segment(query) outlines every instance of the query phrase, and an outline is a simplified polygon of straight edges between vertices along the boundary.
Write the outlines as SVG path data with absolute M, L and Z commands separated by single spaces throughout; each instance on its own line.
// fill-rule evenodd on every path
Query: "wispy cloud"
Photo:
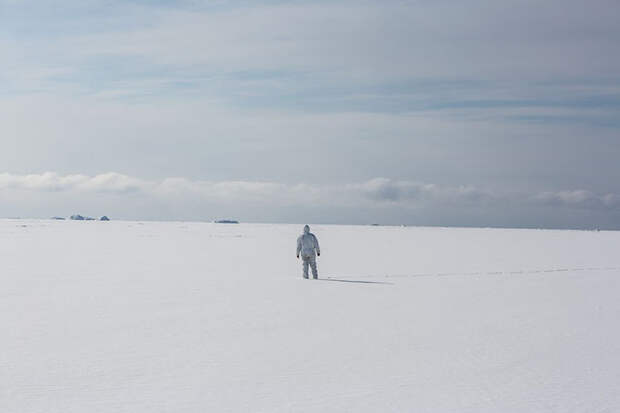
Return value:
M 612 2 L 602 1 L 583 9 L 581 1 L 511 1 L 491 5 L 483 1 L 462 2 L 354 1 L 329 2 L 175 2 L 172 7 L 161 2 L 117 2 L 106 8 L 102 2 L 69 2 L 60 14 L 45 6 L 28 16 L 16 2 L 6 9 L 7 27 L 24 34 L 10 39 L 0 33 L 0 46 L 9 63 L 0 72 L 14 92 L 86 93 L 110 99 L 162 96 L 169 97 L 198 96 L 236 107 L 275 107 L 283 110 L 389 112 L 472 110 L 494 111 L 514 121 L 527 119 L 510 115 L 513 109 L 529 108 L 531 113 L 541 108 L 555 108 L 570 116 L 574 110 L 586 111 L 577 120 L 590 116 L 592 108 L 618 116 L 620 59 L 611 40 L 619 37 L 617 8 Z M 21 30 L 16 22 L 34 18 L 32 31 Z

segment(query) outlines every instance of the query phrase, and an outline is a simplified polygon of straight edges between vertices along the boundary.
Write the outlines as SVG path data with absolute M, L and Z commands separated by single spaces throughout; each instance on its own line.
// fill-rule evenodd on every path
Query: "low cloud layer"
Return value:
M 330 222 L 358 223 L 370 220 L 381 223 L 394 223 L 395 218 L 405 224 L 442 224 L 441 218 L 431 212 L 441 210 L 447 225 L 494 225 L 493 215 L 525 216 L 528 221 L 544 228 L 547 215 L 559 213 L 569 214 L 602 214 L 608 217 L 606 226 L 612 227 L 620 210 L 620 195 L 613 193 L 596 193 L 581 189 L 538 192 L 524 192 L 493 190 L 471 186 L 452 186 L 377 178 L 365 182 L 327 185 L 311 184 L 293 184 L 253 181 L 205 181 L 174 177 L 157 180 L 148 180 L 112 172 L 91 176 L 78 174 L 69 176 L 47 171 L 46 173 L 21 175 L 6 173 L 0 174 L 0 197 L 4 211 L 0 210 L 0 214 L 7 216 L 19 215 L 19 206 L 39 217 L 55 215 L 59 207 L 70 209 L 82 205 L 92 208 L 99 203 L 100 209 L 113 207 L 114 212 L 121 217 L 134 218 L 151 218 L 160 216 L 167 219 L 183 218 L 208 220 L 227 212 L 254 211 L 249 215 L 253 221 L 272 221 L 276 210 L 282 216 L 303 219 L 314 211 L 320 211 Z M 459 221 L 454 218 L 467 213 L 478 216 L 475 222 Z M 408 213 L 415 217 L 414 222 L 407 222 Z M 46 205 L 54 205 L 56 209 L 51 211 Z M 389 220 L 383 215 L 389 211 Z M 488 223 L 483 217 L 488 213 Z M 575 227 L 588 226 L 584 223 Z

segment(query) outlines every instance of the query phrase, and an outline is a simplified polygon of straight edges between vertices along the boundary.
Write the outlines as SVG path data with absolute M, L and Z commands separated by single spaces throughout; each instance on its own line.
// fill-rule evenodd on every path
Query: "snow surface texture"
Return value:
M 303 225 L 221 225 L 209 223 L 159 223 L 2 220 L 0 224 L 0 411 L 4 413 L 57 412 L 306 412 L 620 412 L 620 232 L 334 226 L 311 226 L 323 249 L 318 262 L 321 281 L 301 279 L 301 262 L 295 258 L 295 243 Z

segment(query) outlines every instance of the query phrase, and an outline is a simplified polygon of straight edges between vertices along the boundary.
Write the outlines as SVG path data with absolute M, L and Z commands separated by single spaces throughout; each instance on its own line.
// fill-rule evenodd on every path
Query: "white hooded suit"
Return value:
M 308 266 L 311 267 L 314 279 L 318 279 L 318 274 L 316 262 L 316 254 L 320 255 L 320 249 L 318 241 L 315 235 L 311 233 L 308 225 L 304 225 L 304 232 L 297 240 L 297 256 L 301 256 L 303 263 L 303 277 L 307 279 L 308 277 Z

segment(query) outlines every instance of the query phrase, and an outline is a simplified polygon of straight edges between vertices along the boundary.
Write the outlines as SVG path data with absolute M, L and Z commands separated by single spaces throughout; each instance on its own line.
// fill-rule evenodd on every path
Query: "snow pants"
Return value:
M 316 256 L 314 255 L 310 255 L 312 256 L 302 256 L 303 273 L 303 277 L 307 279 L 309 275 L 308 274 L 308 266 L 310 266 L 312 270 L 313 278 L 316 279 L 318 278 L 318 274 L 316 260 Z

